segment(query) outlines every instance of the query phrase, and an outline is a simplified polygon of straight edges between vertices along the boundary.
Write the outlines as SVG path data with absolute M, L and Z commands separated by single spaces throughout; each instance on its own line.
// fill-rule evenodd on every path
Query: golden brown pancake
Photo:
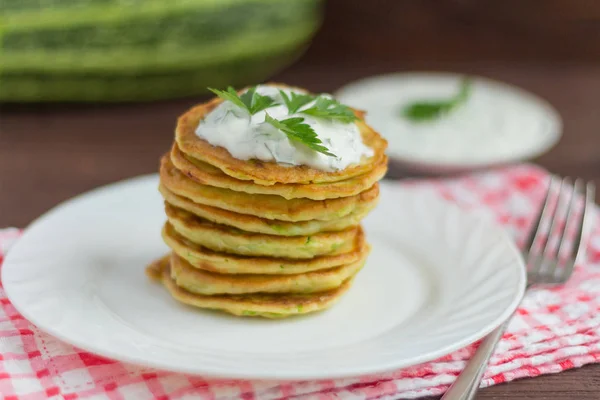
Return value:
M 329 291 L 310 294 L 280 294 L 266 293 L 235 295 L 204 295 L 194 294 L 177 286 L 171 277 L 170 270 L 169 255 L 156 261 L 147 268 L 146 273 L 153 279 L 162 282 L 175 300 L 191 306 L 224 311 L 235 315 L 271 318 L 279 318 L 319 311 L 327 308 L 334 304 L 351 286 L 352 279 L 347 280 L 337 288 Z
M 359 222 L 377 205 L 379 193 L 378 182 L 387 171 L 386 141 L 362 121 L 364 112 L 352 110 L 361 120 L 356 122 L 364 143 L 373 150 L 373 154 L 340 171 L 323 171 L 307 166 L 293 166 L 257 160 L 237 160 L 223 147 L 213 146 L 196 135 L 196 127 L 206 115 L 222 102 L 219 97 L 192 108 L 179 118 L 171 151 L 161 158 L 159 190 L 165 201 L 166 222 L 161 235 L 173 252 L 147 267 L 147 274 L 162 283 L 177 301 L 194 307 L 225 311 L 234 315 L 279 318 L 319 311 L 331 306 L 346 292 L 366 260 L 370 250 Z
M 160 181 L 162 185 L 175 194 L 189 199 L 196 203 L 219 208 L 238 213 L 252 215 L 263 218 L 286 221 L 331 220 L 338 219 L 354 212 L 368 203 L 376 204 L 379 193 L 379 187 L 377 183 L 365 191 L 353 196 L 318 201 L 302 198 L 288 200 L 278 195 L 251 194 L 199 184 L 181 173 L 172 163 L 169 157 L 163 157 L 161 161 L 160 176 Z
M 175 254 L 171 254 L 171 277 L 178 286 L 193 293 L 206 295 L 223 294 L 270 293 L 313 293 L 331 290 L 340 286 L 343 282 L 352 277 L 361 269 L 364 264 L 367 254 L 365 253 L 362 258 L 355 262 L 337 267 L 328 269 L 293 275 L 268 275 L 220 274 L 201 270 L 193 267 L 185 260 Z
M 362 120 L 364 112 L 354 110 L 355 114 L 361 119 L 356 122 L 362 135 L 363 143 L 374 150 L 373 157 L 364 157 L 359 164 L 352 165 L 342 170 L 330 172 L 320 170 L 305 166 L 286 166 L 273 162 L 266 162 L 258 160 L 240 160 L 235 158 L 223 147 L 214 146 L 197 136 L 195 132 L 200 121 L 211 111 L 224 100 L 217 97 L 206 103 L 193 107 L 178 119 L 175 135 L 177 144 L 183 153 L 193 158 L 217 167 L 226 174 L 238 180 L 249 180 L 259 185 L 268 186 L 278 183 L 288 184 L 292 183 L 301 184 L 335 182 L 341 181 L 364 174 L 373 169 L 384 160 L 387 143 L 383 138 Z
M 328 183 L 300 184 L 289 184 L 275 183 L 269 186 L 257 185 L 250 181 L 236 179 L 224 173 L 218 168 L 206 163 L 183 154 L 177 146 L 173 145 L 170 155 L 171 160 L 175 167 L 188 177 L 201 184 L 253 194 L 269 194 L 281 196 L 286 199 L 307 198 L 314 200 L 320 200 L 357 195 L 371 187 L 384 176 L 387 171 L 387 156 L 383 157 L 378 164 L 374 165 L 372 169 L 363 174 L 344 180 Z
M 175 253 L 186 260 L 189 264 L 195 268 L 222 274 L 275 274 L 280 275 L 305 273 L 318 270 L 328 269 L 355 262 L 365 257 L 370 248 L 366 242 L 362 228 L 358 233 L 352 250 L 346 253 L 316 257 L 309 259 L 299 259 L 264 257 L 249 257 L 216 252 L 191 242 L 177 233 L 170 224 L 166 223 L 162 231 L 163 240 Z
M 165 210 L 169 222 L 178 233 L 190 241 L 215 251 L 248 256 L 262 256 L 296 258 L 311 258 L 323 255 L 331 255 L 344 253 L 352 250 L 359 231 L 357 226 L 334 232 L 323 232 L 308 236 L 276 236 L 246 232 L 229 226 L 216 224 L 196 216 L 188 212 L 165 203 Z
M 376 204 L 376 202 L 371 202 L 358 205 L 356 211 L 338 219 L 324 221 L 316 220 L 292 222 L 286 221 L 264 219 L 252 215 L 236 213 L 226 210 L 196 203 L 184 197 L 175 194 L 162 185 L 160 185 L 159 190 L 166 202 L 172 205 L 187 211 L 195 215 L 215 223 L 227 225 L 250 232 L 261 233 L 272 235 L 290 236 L 311 235 L 315 234 L 319 232 L 344 230 L 352 226 L 357 226 L 360 222 Z

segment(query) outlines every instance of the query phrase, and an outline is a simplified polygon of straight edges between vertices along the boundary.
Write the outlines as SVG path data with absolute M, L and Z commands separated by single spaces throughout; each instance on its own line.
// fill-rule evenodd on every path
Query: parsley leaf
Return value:
M 471 81 L 467 78 L 462 80 L 460 89 L 458 93 L 448 100 L 426 101 L 421 101 L 410 104 L 402 109 L 402 115 L 408 119 L 417 122 L 421 122 L 435 119 L 446 113 L 451 111 L 466 101 L 470 95 L 471 89 Z
M 251 112 L 253 100 L 253 98 L 256 92 L 256 87 L 249 88 L 246 92 L 239 96 L 240 99 L 243 103 L 248 111 Z
M 349 123 L 358 119 L 351 109 L 335 100 L 324 96 L 318 96 L 315 104 L 311 107 L 305 110 L 301 111 L 301 113 L 317 117 L 340 121 L 340 122 Z
M 209 88 L 208 89 L 224 100 L 232 102 L 237 106 L 246 110 L 251 115 L 271 107 L 278 105 L 273 98 L 256 93 L 256 87 L 252 87 L 240 96 L 231 86 L 225 91 Z
M 265 116 L 265 122 L 271 125 L 284 133 L 292 140 L 300 143 L 310 148 L 311 149 L 331 157 L 336 157 L 334 154 L 330 153 L 326 147 L 322 145 L 322 141 L 318 137 L 315 131 L 308 124 L 304 123 L 304 118 L 298 117 L 287 118 L 287 119 L 281 121 L 273 118 L 267 113 Z
M 253 115 L 265 109 L 278 105 L 278 104 L 272 97 L 262 95 L 256 92 L 256 87 L 253 87 L 240 96 L 241 99 L 247 107 L 252 115 Z
M 251 113 L 254 114 L 261 111 L 266 109 L 272 107 L 279 105 L 273 98 L 256 93 L 253 98 L 252 106 L 251 109 Z
M 307 94 L 299 94 L 295 92 L 290 92 L 291 98 L 283 91 L 279 89 L 279 92 L 285 103 L 288 109 L 289 114 L 293 114 L 297 112 L 301 107 L 309 103 L 314 100 L 314 96 Z
M 209 87 L 208 89 L 216 95 L 225 101 L 229 101 L 235 104 L 235 105 L 248 111 L 250 111 L 246 104 L 241 99 L 233 87 L 229 86 L 226 91 L 222 90 L 214 89 Z

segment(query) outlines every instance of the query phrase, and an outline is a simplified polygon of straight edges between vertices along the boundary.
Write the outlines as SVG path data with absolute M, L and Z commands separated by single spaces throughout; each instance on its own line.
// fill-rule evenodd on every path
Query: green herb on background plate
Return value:
M 446 100 L 432 100 L 430 101 L 424 100 L 412 103 L 402 108 L 402 115 L 406 118 L 414 122 L 422 122 L 434 120 L 452 111 L 465 102 L 471 94 L 472 84 L 470 78 L 464 78 L 461 82 L 459 92 L 451 98 Z

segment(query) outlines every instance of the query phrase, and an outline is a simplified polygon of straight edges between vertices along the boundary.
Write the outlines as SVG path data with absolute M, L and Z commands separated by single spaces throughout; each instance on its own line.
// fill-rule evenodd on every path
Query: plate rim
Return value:
M 388 372 L 434 360 L 471 344 L 484 337 L 512 316 L 522 300 L 526 285 L 526 272 L 524 263 L 520 253 L 514 242 L 505 230 L 492 220 L 469 212 L 457 205 L 430 194 L 446 207 L 454 208 L 468 217 L 481 220 L 491 228 L 497 231 L 502 240 L 512 253 L 519 271 L 519 280 L 515 295 L 510 303 L 499 316 L 482 329 L 449 345 L 419 356 L 397 362 L 380 363 L 371 368 L 355 365 L 333 373 L 324 371 L 300 374 L 293 372 L 278 371 L 277 375 L 260 373 L 218 372 L 202 366 L 192 368 L 173 365 L 166 366 L 162 363 L 118 353 L 111 350 L 99 349 L 92 343 L 65 336 L 51 326 L 39 327 L 28 312 L 12 301 L 10 285 L 4 285 L 5 294 L 11 303 L 20 314 L 37 329 L 79 349 L 102 357 L 135 365 L 141 368 L 152 368 L 160 370 L 186 374 L 199 375 L 210 378 L 287 381 L 315 380 L 349 378 Z M 50 214 L 68 206 L 73 202 L 106 189 L 114 189 L 118 186 L 158 179 L 158 174 L 147 174 L 124 179 L 110 183 L 79 194 L 56 205 L 37 218 L 24 229 L 21 238 L 27 234 L 29 230 Z M 10 261 L 12 251 L 9 251 L 4 260 L 1 273 L 2 282 L 5 283 L 6 267 Z M 382 181 L 383 184 L 393 190 L 401 187 L 397 183 Z M 23 241 L 19 240 L 14 244 L 13 248 L 17 247 Z M 306 352 L 319 353 L 311 350 Z

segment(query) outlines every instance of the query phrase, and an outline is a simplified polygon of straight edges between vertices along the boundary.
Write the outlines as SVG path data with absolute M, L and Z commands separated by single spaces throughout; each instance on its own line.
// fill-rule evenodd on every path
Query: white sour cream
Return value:
M 426 165 L 477 166 L 520 160 L 537 155 L 556 142 L 560 135 L 561 121 L 557 112 L 544 101 L 518 88 L 482 78 L 474 78 L 471 92 L 466 102 L 447 114 L 432 121 L 412 122 L 401 115 L 402 108 L 415 101 L 449 99 L 457 93 L 462 76 L 451 74 L 404 73 L 368 78 L 346 86 L 335 94 L 339 100 L 353 107 L 367 111 L 366 121 L 388 139 L 388 154 L 394 159 Z
M 359 163 L 363 156 L 373 156 L 373 150 L 364 144 L 359 129 L 355 123 L 342 123 L 309 116 L 301 113 L 290 115 L 278 91 L 280 89 L 289 94 L 290 89 L 261 85 L 257 87 L 257 93 L 274 98 L 281 105 L 275 106 L 251 115 L 245 110 L 228 101 L 223 102 L 205 116 L 196 129 L 197 136 L 216 146 L 224 147 L 234 157 L 241 160 L 258 159 L 264 161 L 273 161 L 288 166 L 306 165 L 316 169 L 327 171 L 341 170 L 352 164 Z M 275 119 L 282 120 L 292 117 L 303 117 L 305 123 L 312 127 L 323 144 L 336 158 L 315 151 L 298 142 L 290 140 L 287 135 L 264 121 L 266 112 Z M 300 109 L 310 108 L 315 103 L 309 103 Z

